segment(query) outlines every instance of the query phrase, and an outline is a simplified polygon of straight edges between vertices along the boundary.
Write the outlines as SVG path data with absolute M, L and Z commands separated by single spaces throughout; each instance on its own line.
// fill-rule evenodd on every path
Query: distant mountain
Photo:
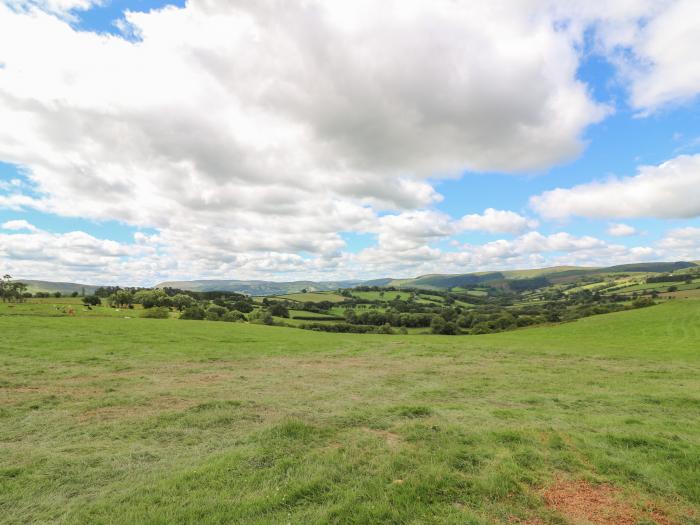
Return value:
M 466 274 L 430 274 L 414 278 L 400 279 L 387 278 L 370 280 L 308 281 L 279 282 L 259 280 L 203 280 L 162 282 L 154 287 L 159 288 L 169 287 L 192 291 L 231 291 L 255 296 L 280 295 L 299 292 L 305 289 L 309 291 L 328 291 L 359 286 L 390 286 L 401 288 L 441 289 L 484 285 L 493 286 L 504 286 L 513 281 L 541 278 L 545 278 L 552 283 L 574 282 L 583 276 L 591 276 L 609 273 L 667 273 L 700 267 L 700 262 L 681 262 L 657 262 L 629 264 L 606 267 L 584 267 L 564 266 L 536 269 L 465 273 Z M 99 286 L 86 284 L 18 279 L 28 285 L 28 291 L 70 294 L 74 292 L 92 294 Z
M 56 282 L 37 280 L 18 279 L 16 280 L 27 285 L 27 291 L 32 293 L 43 292 L 52 293 L 59 292 L 64 295 L 69 295 L 75 292 L 82 294 L 84 290 L 86 295 L 92 295 L 99 286 L 75 283 L 61 282 Z
M 606 269 L 609 272 L 628 272 L 632 273 L 637 272 L 652 272 L 667 273 L 698 266 L 698 264 L 691 262 L 652 262 L 650 263 L 639 263 L 613 266 Z
M 610 273 L 666 273 L 700 266 L 693 262 L 652 262 L 621 265 L 606 267 L 584 267 L 564 266 L 527 270 L 516 270 L 493 272 L 481 272 L 462 274 L 433 274 L 421 276 L 411 279 L 377 280 L 383 283 L 377 286 L 392 286 L 406 288 L 441 289 L 485 285 L 493 286 L 522 279 L 545 278 L 552 282 L 565 282 L 574 281 L 583 276 Z
M 170 287 L 184 290 L 201 292 L 212 291 L 225 291 L 242 293 L 254 296 L 264 296 L 297 293 L 303 290 L 312 291 L 330 291 L 342 288 L 351 288 L 362 283 L 362 281 L 353 280 L 341 281 L 324 281 L 320 282 L 308 281 L 280 282 L 256 280 L 245 281 L 237 280 L 195 280 L 191 281 L 172 281 L 160 283 L 155 287 L 160 288 Z

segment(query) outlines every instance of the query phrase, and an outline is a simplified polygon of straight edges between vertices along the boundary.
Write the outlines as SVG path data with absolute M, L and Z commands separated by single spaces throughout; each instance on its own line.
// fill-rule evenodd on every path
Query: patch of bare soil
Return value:
M 367 428 L 366 427 L 362 429 L 366 432 L 381 438 L 384 439 L 387 445 L 392 448 L 399 446 L 402 440 L 399 435 L 389 431 Z
M 570 522 L 578 524 L 591 523 L 598 525 L 636 525 L 641 521 L 651 521 L 661 525 L 675 525 L 675 522 L 659 509 L 650 504 L 643 506 L 635 506 L 630 500 L 625 500 L 621 490 L 607 484 L 594 485 L 584 480 L 570 481 L 561 481 L 555 483 L 544 491 L 543 498 L 548 507 L 561 515 Z

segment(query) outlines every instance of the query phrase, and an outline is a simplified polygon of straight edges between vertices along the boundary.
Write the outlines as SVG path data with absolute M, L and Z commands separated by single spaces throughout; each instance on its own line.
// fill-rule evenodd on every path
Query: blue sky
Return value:
M 127 0 L 66 4 L 63 11 L 46 1 L 0 1 L 0 113 L 0 223 L 0 265 L 24 277 L 150 284 L 168 278 L 349 278 L 569 264 L 596 265 L 636 260 L 700 259 L 700 169 L 700 66 L 693 46 L 700 30 L 695 3 L 679 0 L 650 12 L 644 2 L 592 11 L 583 4 L 568 14 L 546 0 L 532 0 L 532 6 L 550 25 L 534 26 L 527 10 L 445 4 L 443 12 L 429 2 L 391 3 L 379 10 L 369 2 L 275 6 L 214 2 L 205 9 L 197 3 Z M 479 42 L 482 54 L 470 52 L 470 42 Z M 433 43 L 446 57 L 428 53 Z M 657 45 L 663 35 L 676 45 Z

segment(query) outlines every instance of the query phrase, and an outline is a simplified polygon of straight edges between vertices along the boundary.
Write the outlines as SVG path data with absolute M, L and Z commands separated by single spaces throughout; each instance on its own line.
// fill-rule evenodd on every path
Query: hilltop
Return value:
M 385 278 L 366 280 L 273 282 L 261 280 L 212 280 L 170 281 L 157 284 L 155 288 L 163 288 L 167 287 L 200 292 L 214 291 L 243 293 L 255 296 L 279 295 L 309 291 L 328 291 L 359 286 L 367 286 L 434 289 L 439 290 L 452 288 L 487 284 L 491 286 L 510 281 L 540 278 L 555 283 L 574 282 L 586 276 L 594 276 L 609 273 L 667 273 L 697 267 L 695 262 L 660 262 L 638 263 L 605 267 L 587 267 L 563 266 L 536 269 L 465 273 L 461 274 L 431 274 L 410 278 Z
M 666 273 L 680 271 L 700 266 L 699 262 L 677 261 L 679 262 L 660 262 L 638 263 L 605 267 L 589 267 L 563 266 L 535 269 L 475 272 L 460 274 L 428 274 L 412 278 L 384 278 L 365 280 L 354 280 L 318 281 L 306 280 L 283 282 L 263 280 L 230 280 L 226 279 L 167 281 L 156 284 L 153 288 L 172 288 L 196 292 L 210 292 L 214 291 L 242 293 L 253 296 L 267 296 L 299 293 L 303 291 L 318 292 L 366 286 L 444 290 L 454 288 L 484 285 L 493 286 L 505 285 L 510 282 L 532 279 L 546 279 L 551 283 L 561 284 L 606 274 L 637 273 Z M 28 291 L 32 293 L 41 292 L 69 294 L 74 292 L 92 294 L 100 285 L 41 280 L 23 279 L 19 278 L 15 280 L 28 284 Z

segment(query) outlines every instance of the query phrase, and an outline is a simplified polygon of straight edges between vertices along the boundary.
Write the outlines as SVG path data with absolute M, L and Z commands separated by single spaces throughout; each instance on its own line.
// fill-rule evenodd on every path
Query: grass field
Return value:
M 365 300 L 372 301 L 391 301 L 399 297 L 400 299 L 406 301 L 414 294 L 408 292 L 394 291 L 378 292 L 380 291 L 356 291 L 352 290 L 352 296 Z
M 393 336 L 332 334 L 247 324 L 109 317 L 48 317 L 31 313 L 0 316 L 0 523 L 296 523 L 448 523 L 550 523 L 699 524 L 700 513 L 700 302 L 675 300 L 650 308 L 587 318 L 574 323 L 480 336 Z M 594 521 L 591 512 L 602 513 L 604 521 Z
M 282 299 L 291 301 L 306 302 L 321 302 L 326 301 L 336 303 L 345 301 L 345 297 L 332 292 L 309 292 L 305 293 L 296 293 L 269 297 L 273 299 Z

